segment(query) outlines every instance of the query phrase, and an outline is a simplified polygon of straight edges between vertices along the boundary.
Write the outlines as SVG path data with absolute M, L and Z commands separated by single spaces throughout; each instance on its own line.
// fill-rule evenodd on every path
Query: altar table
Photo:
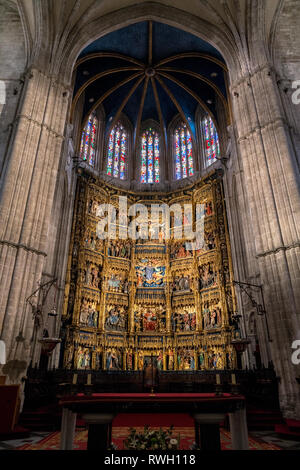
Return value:
M 110 445 L 111 437 L 111 427 L 114 417 L 119 413 L 187 413 L 194 418 L 196 442 L 202 450 L 220 450 L 220 436 L 219 425 L 229 413 L 229 417 L 232 445 L 233 450 L 248 450 L 248 434 L 244 396 L 226 393 L 219 395 L 212 393 L 99 393 L 90 395 L 80 394 L 62 397 L 59 404 L 63 407 L 62 417 L 60 449 L 65 450 L 73 449 L 77 413 L 81 414 L 82 418 L 88 425 L 88 439 L 87 450 L 106 451 Z

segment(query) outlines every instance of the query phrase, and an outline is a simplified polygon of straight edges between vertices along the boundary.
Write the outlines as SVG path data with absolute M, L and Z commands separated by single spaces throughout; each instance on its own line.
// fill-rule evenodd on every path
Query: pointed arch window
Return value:
M 194 175 L 194 167 L 192 145 L 192 140 L 191 135 L 185 123 L 181 123 L 175 130 L 174 134 L 175 148 L 175 176 L 177 180 L 188 177 Z
M 204 138 L 205 146 L 205 166 L 207 167 L 214 163 L 220 155 L 220 150 L 219 139 L 217 131 L 215 126 L 210 116 L 207 115 L 203 118 L 202 123 L 202 130 Z
M 118 122 L 111 131 L 109 138 L 108 144 L 107 161 L 107 175 L 124 180 L 126 176 L 127 161 L 128 143 L 128 133 L 122 123 Z
M 94 168 L 96 157 L 96 145 L 98 133 L 98 126 L 99 128 L 98 120 L 95 114 L 93 112 L 89 117 L 86 125 L 82 133 L 80 149 L 80 158 Z
M 158 132 L 154 129 L 150 127 L 142 133 L 141 140 L 141 183 L 160 183 L 160 141 Z

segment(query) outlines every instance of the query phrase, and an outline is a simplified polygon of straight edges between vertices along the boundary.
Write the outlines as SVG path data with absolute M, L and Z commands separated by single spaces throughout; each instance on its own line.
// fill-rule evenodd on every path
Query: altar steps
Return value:
M 30 436 L 30 430 L 19 425 L 16 425 L 14 429 L 10 432 L 2 433 L 0 433 L 0 441 L 7 441 L 11 440 L 24 439 Z
M 297 441 L 300 441 L 300 421 L 298 420 L 289 419 L 285 419 L 285 421 L 283 424 L 279 424 L 275 426 L 275 431 L 280 437 Z
M 284 421 L 280 411 L 278 410 L 270 410 L 251 408 L 253 407 L 247 407 L 247 422 L 249 430 L 270 430 L 274 431 L 276 425 L 283 425 Z
M 56 415 L 49 413 L 41 411 L 27 411 L 21 414 L 19 424 L 23 426 L 32 431 L 54 431 L 60 429 L 60 422 L 56 419 Z
M 44 407 L 37 410 L 27 410 L 22 412 L 19 419 L 19 425 L 31 431 L 57 431 L 61 429 L 61 424 L 62 412 L 60 406 L 51 406 L 50 408 Z M 78 414 L 76 425 L 78 427 L 86 427 L 85 423 Z
M 59 430 L 61 425 L 61 408 L 57 405 L 47 405 L 49 406 L 40 407 L 34 410 L 30 409 L 23 410 L 19 418 L 19 425 L 23 426 L 28 429 L 32 431 L 52 431 Z

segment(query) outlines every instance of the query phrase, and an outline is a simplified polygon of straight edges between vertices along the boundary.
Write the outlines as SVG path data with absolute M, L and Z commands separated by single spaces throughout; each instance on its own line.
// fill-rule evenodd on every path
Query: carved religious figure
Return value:
M 162 370 L 163 368 L 163 352 L 161 351 L 159 351 L 157 359 L 157 366 L 158 370 Z
M 158 319 L 156 314 L 153 310 L 147 309 L 143 309 L 142 314 L 142 319 L 143 331 L 153 331 L 157 329 L 158 323 Z
M 109 370 L 117 370 L 121 369 L 121 363 L 120 358 L 121 356 L 120 351 L 117 351 L 114 349 L 107 351 L 106 358 L 106 369 Z
M 195 331 L 196 327 L 196 313 L 194 312 L 189 312 L 185 310 L 173 314 L 171 318 L 172 330 L 175 331 Z
M 83 299 L 81 306 L 79 320 L 80 324 L 91 327 L 97 327 L 98 325 L 98 313 L 96 310 L 96 303 L 94 302 L 90 302 L 86 299 Z
M 87 300 L 85 299 L 83 299 L 80 312 L 80 318 L 79 320 L 81 324 L 86 325 L 88 320 L 89 312 L 89 304 Z
M 138 356 L 138 368 L 139 370 L 143 370 L 144 366 L 144 356 L 142 351 L 139 351 Z
M 121 280 L 120 278 L 115 275 L 117 274 L 112 274 L 110 278 L 108 280 L 108 290 L 114 291 L 118 292 L 120 290 Z
M 91 365 L 91 353 L 89 349 L 87 348 L 81 347 L 78 349 L 77 358 L 77 369 L 90 369 Z
M 184 258 L 191 257 L 192 255 L 191 251 L 185 247 L 188 245 L 184 242 L 177 242 L 173 244 L 171 244 L 170 251 L 170 257 L 171 259 Z
M 149 260 L 145 259 L 147 260 L 142 260 L 140 265 L 136 267 L 137 287 L 160 287 L 164 286 L 165 266 L 160 266 L 153 260 Z
M 175 276 L 173 284 L 173 292 L 177 292 L 190 291 L 191 280 L 189 275 L 184 275 L 180 276 Z
M 120 307 L 114 306 L 109 309 L 109 310 L 106 317 L 105 326 L 107 330 L 120 330 L 124 331 L 126 329 L 127 323 L 127 308 L 126 308 L 122 306 Z
M 205 363 L 205 361 L 204 352 L 199 352 L 198 359 L 198 368 L 200 369 L 204 369 Z
M 199 286 L 200 290 L 203 289 L 210 288 L 216 286 L 217 282 L 217 275 L 213 268 L 213 263 L 212 265 L 211 261 L 200 266 L 199 271 Z
M 133 370 L 133 354 L 131 350 L 128 350 L 126 356 L 126 369 L 129 370 Z
M 205 203 L 205 215 L 208 216 L 212 215 L 213 213 L 213 208 L 212 201 L 210 201 Z
M 204 301 L 203 306 L 202 312 L 203 318 L 203 325 L 204 329 L 211 329 L 219 327 L 222 325 L 222 317 L 221 304 L 219 298 L 212 298 L 212 299 Z
M 89 305 L 88 314 L 87 325 L 91 327 L 97 327 L 98 323 L 98 313 L 95 309 L 95 304 L 93 303 Z
M 168 353 L 168 370 L 173 370 L 174 368 L 174 353 L 172 349 L 170 349 Z
M 87 261 L 86 265 L 86 269 L 84 270 L 84 274 L 83 278 L 84 284 L 88 286 L 89 287 L 99 289 L 100 287 L 100 271 L 99 266 L 93 264 Z

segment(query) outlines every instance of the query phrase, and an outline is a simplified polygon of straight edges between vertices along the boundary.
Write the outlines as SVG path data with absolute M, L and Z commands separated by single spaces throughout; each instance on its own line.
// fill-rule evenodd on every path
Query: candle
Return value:
M 232 382 L 232 384 L 236 384 L 236 378 L 235 374 L 231 374 Z
M 91 374 L 88 374 L 87 381 L 87 385 L 91 385 Z
M 75 385 L 77 382 L 77 374 L 73 374 L 73 380 L 72 384 Z
M 218 374 L 216 374 L 216 384 L 219 385 L 220 385 L 221 381 L 220 383 L 220 375 Z

